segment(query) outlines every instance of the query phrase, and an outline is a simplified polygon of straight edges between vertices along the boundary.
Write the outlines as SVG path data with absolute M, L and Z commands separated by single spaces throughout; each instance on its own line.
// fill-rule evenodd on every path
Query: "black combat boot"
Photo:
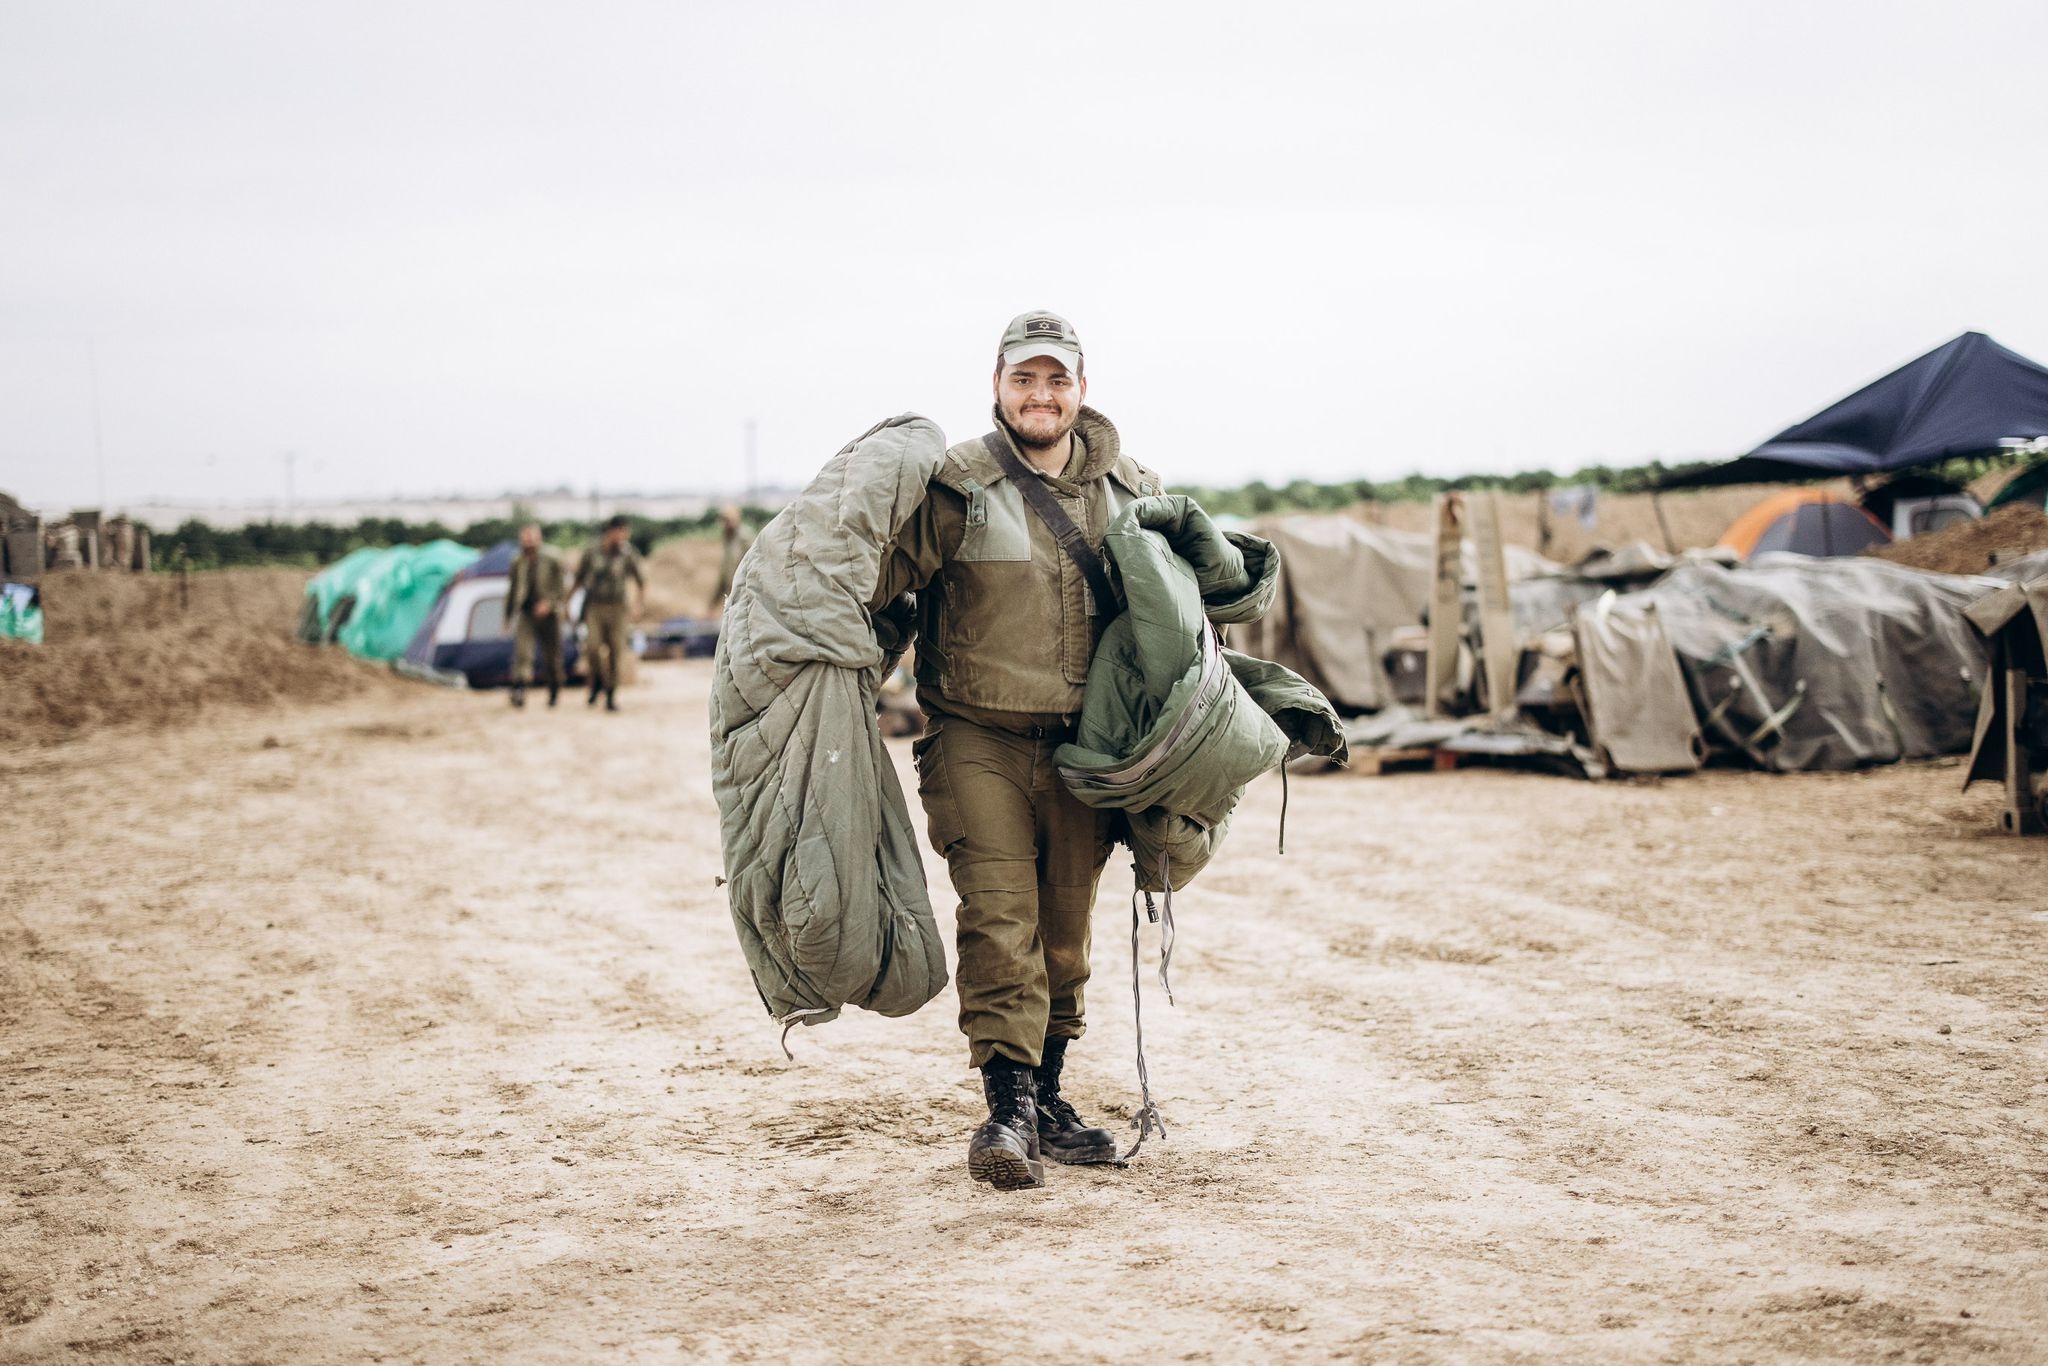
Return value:
M 516 708 L 523 708 L 525 704 L 525 688 L 521 685 L 514 684 L 510 690 L 510 704 Z
M 548 689 L 547 706 L 553 709 L 557 704 L 560 688 L 558 683 L 550 682 Z
M 603 690 L 602 678 L 593 670 L 591 677 L 590 689 L 586 702 L 586 706 L 594 706 Z
M 608 688 L 605 691 L 605 709 L 609 712 L 616 712 L 620 710 L 615 700 L 614 689 Z
M 989 1182 L 997 1190 L 1027 1189 L 1044 1185 L 1031 1068 L 998 1055 L 982 1068 L 984 1091 L 990 1112 L 988 1120 L 972 1135 L 968 1157 L 969 1171 L 976 1180 Z
M 1058 1092 L 1068 1037 L 1053 1037 L 1045 1040 L 1041 1064 L 1033 1073 L 1036 1107 L 1036 1132 L 1045 1157 L 1066 1165 L 1114 1164 L 1118 1159 L 1115 1138 L 1108 1129 L 1087 1126 L 1074 1109 Z

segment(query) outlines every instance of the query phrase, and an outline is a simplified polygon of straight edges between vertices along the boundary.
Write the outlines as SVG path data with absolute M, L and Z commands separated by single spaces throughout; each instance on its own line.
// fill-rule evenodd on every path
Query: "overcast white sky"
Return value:
M 795 483 L 880 416 L 917 409 L 963 440 L 985 430 L 990 360 L 1003 322 L 1026 308 L 1065 312 L 1090 349 L 1091 400 L 1120 425 L 1127 449 L 1177 482 L 1348 478 L 1730 455 L 1966 328 L 2048 359 L 2048 108 L 2040 77 L 2048 4 L 2013 3 L 1435 3 L 1064 5 L 712 3 L 199 3 L 0 0 L 0 486 L 46 509 L 100 500 L 89 373 L 96 358 L 107 501 L 275 498 L 294 450 L 301 499 L 546 486 L 737 489 L 746 419 L 758 418 L 761 479 Z

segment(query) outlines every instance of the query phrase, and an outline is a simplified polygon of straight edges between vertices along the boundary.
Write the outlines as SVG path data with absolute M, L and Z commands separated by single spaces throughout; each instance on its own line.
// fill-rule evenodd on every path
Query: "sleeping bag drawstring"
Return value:
M 1284 759 L 1280 767 L 1283 794 L 1279 821 L 1278 854 L 1285 855 L 1285 831 L 1288 806 L 1288 783 L 1286 762 Z
M 1175 940 L 1175 926 L 1172 903 L 1173 891 L 1169 853 L 1162 849 L 1160 863 L 1161 879 L 1163 887 L 1163 918 L 1161 922 L 1161 959 L 1158 976 L 1161 987 L 1166 992 L 1170 1005 L 1175 1004 L 1169 976 L 1170 962 Z M 1150 907 L 1149 893 L 1146 899 Z
M 783 1027 L 779 1042 L 786 1058 L 794 1062 L 794 1055 L 787 1045 L 787 1039 L 791 1030 L 805 1017 L 815 1015 L 832 1013 L 831 1007 L 820 1007 L 794 1010 L 780 1018 L 779 1022 Z
M 1141 1106 L 1131 1122 L 1139 1132 L 1133 1146 L 1118 1158 L 1119 1165 L 1127 1163 L 1137 1155 L 1147 1137 L 1155 1130 L 1162 1139 L 1167 1136 L 1163 1118 L 1150 1094 L 1148 1073 L 1143 1047 L 1142 1031 L 1139 897 L 1138 879 L 1135 875 L 1132 899 L 1132 973 L 1137 1070 L 1141 1091 Z M 1144 895 L 1148 912 L 1154 920 L 1158 916 L 1149 892 Z

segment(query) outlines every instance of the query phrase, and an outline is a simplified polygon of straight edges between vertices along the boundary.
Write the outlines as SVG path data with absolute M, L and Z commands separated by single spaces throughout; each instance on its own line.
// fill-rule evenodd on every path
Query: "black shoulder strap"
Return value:
M 1043 480 L 1023 464 L 1000 434 L 991 431 L 981 439 L 984 446 L 1081 573 L 1094 598 L 1097 611 L 1106 617 L 1117 610 L 1118 602 L 1111 589 L 1107 571 L 1100 556 L 1047 488 Z

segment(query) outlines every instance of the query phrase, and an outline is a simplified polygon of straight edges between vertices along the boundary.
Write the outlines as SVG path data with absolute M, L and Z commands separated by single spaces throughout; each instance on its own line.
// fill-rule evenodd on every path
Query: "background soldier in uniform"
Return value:
M 645 611 L 645 583 L 639 557 L 628 541 L 628 520 L 617 514 L 605 523 L 599 543 L 586 551 L 578 567 L 574 586 L 585 591 L 583 618 L 586 627 L 585 646 L 591 683 L 588 703 L 593 705 L 602 692 L 609 712 L 619 710 L 614 696 L 621 662 L 629 646 L 628 579 L 638 588 L 637 610 Z
M 738 566 L 752 542 L 752 537 L 745 528 L 740 507 L 728 504 L 720 511 L 721 547 L 721 560 L 718 580 L 708 605 L 708 612 L 713 615 L 721 613 L 729 595 Z
M 514 646 L 511 697 L 512 706 L 524 707 L 526 687 L 531 683 L 535 648 L 538 643 L 547 684 L 548 706 L 555 707 L 564 678 L 561 628 L 567 599 L 565 570 L 558 554 L 543 543 L 540 526 L 530 522 L 519 529 L 519 552 L 511 563 L 506 606 L 513 622 Z
M 1118 433 L 1105 416 L 1081 403 L 1087 392 L 1080 341 L 1065 319 L 1041 311 L 1013 319 L 1000 340 L 994 376 L 996 432 L 950 449 L 920 509 L 889 551 L 875 605 L 917 589 L 920 626 L 916 648 L 918 696 L 931 724 L 914 749 L 932 844 L 946 857 L 959 905 L 956 981 L 971 1065 L 981 1069 L 990 1116 L 969 1141 L 969 1171 L 1002 1190 L 1042 1183 L 1041 1155 L 1066 1163 L 1113 1162 L 1117 1152 L 1110 1132 L 1086 1125 L 1059 1093 L 1066 1049 L 1084 1030 L 1083 990 L 1089 975 L 1090 912 L 1111 841 L 1110 816 L 1078 802 L 1054 770 L 1053 751 L 1073 733 L 1093 652 L 1116 604 L 1094 602 L 1080 569 L 1024 495 L 1018 479 L 1039 481 L 1092 546 L 1099 547 L 1111 517 L 1131 500 L 1162 491 L 1158 477 L 1121 454 Z

